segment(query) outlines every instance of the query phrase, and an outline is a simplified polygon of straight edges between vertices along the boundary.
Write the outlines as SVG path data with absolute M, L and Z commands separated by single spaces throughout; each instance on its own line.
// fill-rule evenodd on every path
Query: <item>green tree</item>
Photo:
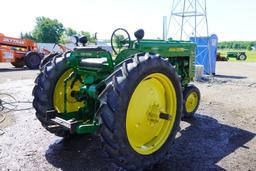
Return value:
M 255 45 L 253 44 L 255 43 L 251 42 L 247 45 L 246 50 L 250 50 L 249 51 L 253 49 L 251 48 Z
M 125 40 L 124 36 L 122 34 L 118 34 L 116 35 L 115 36 L 114 41 L 116 44 L 117 48 L 121 49 L 124 45 L 126 43 Z
M 223 49 L 233 49 L 231 48 L 236 49 L 250 50 L 252 46 L 254 46 L 256 43 L 256 41 L 223 41 L 225 42 L 221 42 L 218 44 L 218 48 Z
M 59 42 L 63 44 L 68 43 L 69 43 L 70 39 L 70 36 L 78 36 L 78 37 L 82 36 L 86 36 L 88 40 L 89 43 L 94 43 L 96 42 L 95 37 L 96 36 L 90 33 L 91 32 L 83 31 L 77 32 L 77 31 L 69 27 L 67 28 L 65 28 L 65 30 L 60 38 L 60 41 Z
M 77 31 L 69 27 L 65 29 L 65 34 L 68 36 L 73 36 L 77 35 Z
M 35 40 L 32 35 L 31 32 L 24 32 L 26 33 L 21 32 L 20 34 L 20 38 L 23 39 L 28 39 Z
M 252 50 L 252 46 L 248 45 L 246 49 L 247 50 L 249 51 Z
M 62 23 L 55 19 L 51 19 L 46 17 L 37 17 L 36 20 L 36 25 L 32 33 L 32 35 L 35 39 L 37 42 L 48 43 L 59 43 L 61 37 L 64 31 L 64 28 Z
M 224 49 L 225 47 L 226 46 L 222 43 L 219 43 L 218 46 L 219 49 Z
M 60 38 L 60 41 L 59 42 L 63 44 L 69 43 L 70 41 L 70 36 L 74 36 L 77 35 L 77 31 L 69 27 L 67 28 L 65 28 L 65 30 Z
M 240 44 L 235 42 L 234 44 L 233 42 L 232 48 L 235 49 L 239 49 L 240 48 Z

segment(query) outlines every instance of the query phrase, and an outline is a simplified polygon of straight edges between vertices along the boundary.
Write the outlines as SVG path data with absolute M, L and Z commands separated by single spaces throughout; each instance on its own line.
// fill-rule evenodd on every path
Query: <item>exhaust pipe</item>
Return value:
M 167 16 L 163 16 L 163 40 L 167 40 Z

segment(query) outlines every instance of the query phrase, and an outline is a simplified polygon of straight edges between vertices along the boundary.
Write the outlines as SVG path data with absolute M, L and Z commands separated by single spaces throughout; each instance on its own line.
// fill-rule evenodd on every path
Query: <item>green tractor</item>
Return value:
M 244 62 L 247 58 L 246 52 L 227 52 L 227 57 L 226 57 L 229 61 L 229 58 L 236 58 L 238 60 L 244 60 Z
M 198 107 L 200 99 L 200 92 L 195 86 L 188 84 L 193 80 L 194 72 L 195 44 L 187 41 L 175 41 L 171 39 L 167 41 L 161 40 L 147 40 L 143 39 L 145 32 L 141 29 L 134 33 L 136 40 L 132 41 L 129 34 L 125 29 L 119 28 L 114 31 L 111 38 L 111 44 L 113 51 L 113 56 L 110 52 L 99 47 L 86 47 L 87 38 L 83 37 L 77 40 L 84 46 L 77 47 L 73 51 L 64 53 L 62 56 L 57 56 L 47 63 L 35 80 L 35 86 L 33 90 L 33 105 L 36 111 L 36 116 L 45 128 L 50 132 L 63 137 L 73 134 L 88 134 L 98 132 L 101 138 L 103 150 L 111 157 L 116 164 L 128 170 L 132 170 L 145 169 L 151 167 L 165 157 L 170 150 L 179 127 L 180 121 L 182 117 L 192 117 Z

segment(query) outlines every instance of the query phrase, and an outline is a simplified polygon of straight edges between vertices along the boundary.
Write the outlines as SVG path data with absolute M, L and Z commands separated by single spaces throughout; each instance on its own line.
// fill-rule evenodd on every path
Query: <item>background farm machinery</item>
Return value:
M 43 59 L 43 54 L 38 53 L 38 50 L 36 44 L 31 40 L 27 39 L 23 39 L 8 37 L 3 34 L 0 34 L 0 62 L 9 62 L 14 66 L 18 68 L 22 68 L 25 64 L 29 69 L 36 69 L 39 67 L 42 57 Z

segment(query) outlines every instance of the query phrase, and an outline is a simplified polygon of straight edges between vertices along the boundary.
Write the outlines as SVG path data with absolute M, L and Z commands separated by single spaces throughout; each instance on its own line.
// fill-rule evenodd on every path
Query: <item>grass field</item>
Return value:
M 244 52 L 245 51 L 247 56 L 247 58 L 246 62 L 256 62 L 256 51 L 253 51 L 240 50 L 241 51 Z M 221 53 L 221 56 L 227 56 L 227 52 L 238 51 L 239 51 L 239 50 L 233 50 L 226 49 L 222 50 L 219 50 L 217 51 Z M 234 59 L 236 58 L 231 58 L 228 60 L 232 61 L 236 61 L 239 62 L 241 61 Z

